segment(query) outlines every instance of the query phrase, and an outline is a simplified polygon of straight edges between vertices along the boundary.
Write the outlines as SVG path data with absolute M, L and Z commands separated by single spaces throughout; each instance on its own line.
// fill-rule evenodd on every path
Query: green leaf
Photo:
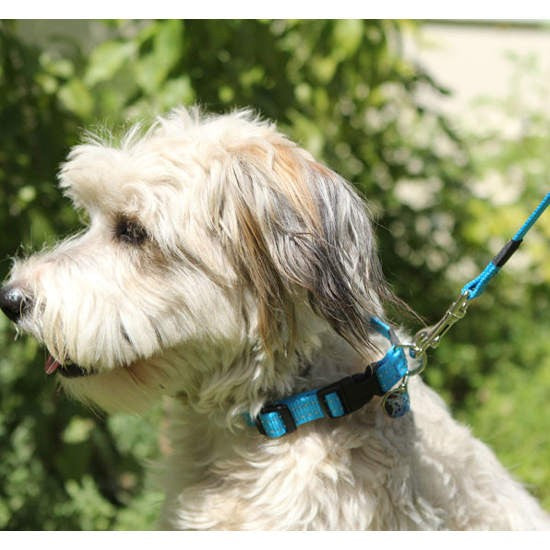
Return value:
M 78 417 L 73 417 L 64 431 L 62 437 L 65 443 L 73 444 L 80 443 L 86 440 L 94 427 L 94 423 L 89 419 Z
M 171 70 L 180 58 L 181 54 L 183 37 L 183 23 L 177 20 L 158 22 L 159 30 L 154 36 L 152 51 L 139 60 L 136 66 L 136 78 L 139 84 L 146 93 L 151 94 L 158 92 Z
M 180 58 L 183 41 L 183 23 L 179 20 L 170 20 L 162 23 L 159 31 L 154 40 L 154 49 L 156 58 L 166 75 L 171 70 Z
M 66 108 L 86 120 L 91 114 L 93 110 L 94 104 L 93 98 L 89 90 L 81 80 L 76 77 L 60 88 L 59 93 L 59 99 Z
M 353 55 L 357 50 L 361 43 L 364 33 L 362 21 L 355 19 L 347 19 L 345 20 L 340 20 L 335 22 L 332 39 L 333 47 L 333 51 L 336 51 L 339 59 L 341 59 Z
M 87 86 L 93 86 L 101 82 L 107 81 L 112 78 L 121 67 L 132 59 L 136 51 L 136 44 L 131 41 L 121 42 L 117 41 L 101 43 L 91 54 L 87 70 L 83 80 Z
M 181 77 L 169 80 L 164 85 L 160 95 L 161 102 L 161 106 L 165 111 L 176 106 L 192 104 L 195 100 L 195 94 L 188 76 L 183 76 Z

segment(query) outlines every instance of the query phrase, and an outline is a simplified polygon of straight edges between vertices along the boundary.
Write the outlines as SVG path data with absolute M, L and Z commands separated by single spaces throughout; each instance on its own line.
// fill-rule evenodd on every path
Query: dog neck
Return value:
M 331 329 L 320 332 L 283 364 L 274 366 L 294 377 L 265 390 L 260 396 L 253 396 L 239 407 L 228 400 L 225 407 L 208 410 L 197 406 L 181 395 L 170 404 L 171 423 L 168 435 L 171 450 L 167 455 L 169 477 L 166 481 L 167 492 L 166 510 L 172 512 L 176 509 L 180 519 L 166 518 L 166 527 L 173 526 L 175 522 L 188 528 L 233 528 L 231 521 L 238 525 L 240 520 L 227 518 L 225 514 L 207 510 L 220 505 L 226 511 L 228 506 L 220 504 L 224 498 L 226 503 L 241 498 L 233 492 L 247 485 L 247 478 L 251 491 L 258 475 L 274 475 L 287 459 L 283 459 L 286 453 L 299 454 L 305 440 L 320 438 L 327 441 L 323 446 L 331 447 L 333 424 L 329 418 L 299 428 L 295 433 L 277 440 L 271 440 L 259 434 L 255 428 L 247 425 L 241 412 L 260 406 L 270 399 L 283 397 L 283 387 L 290 393 L 319 387 L 344 376 L 365 370 L 365 360 L 346 342 Z M 368 423 L 374 423 L 375 417 L 381 410 L 374 399 L 362 413 Z M 215 525 L 208 523 L 211 518 L 225 518 L 226 523 Z M 174 506 L 174 498 L 185 504 Z M 259 469 L 250 465 L 263 463 Z M 285 474 L 282 469 L 279 473 L 283 478 Z M 249 353 L 245 359 L 252 359 Z
M 171 477 L 167 479 L 168 501 L 185 492 L 191 503 L 200 497 L 194 494 L 206 483 L 222 483 L 230 491 L 231 484 L 229 480 L 222 480 L 217 473 L 232 464 L 236 472 L 257 460 L 265 462 L 268 471 L 273 460 L 277 461 L 277 449 L 288 449 L 289 445 L 298 449 L 302 437 L 310 438 L 316 433 L 327 439 L 333 427 L 331 419 L 322 420 L 300 428 L 297 432 L 279 440 L 270 440 L 261 435 L 244 421 L 242 413 L 261 406 L 270 399 L 284 397 L 284 390 L 291 393 L 319 387 L 347 375 L 365 370 L 365 361 L 353 348 L 331 329 L 319 333 L 299 348 L 292 358 L 287 358 L 287 363 L 273 366 L 289 375 L 292 379 L 280 381 L 271 388 L 267 388 L 257 396 L 253 394 L 248 402 L 237 404 L 228 399 L 225 405 L 208 409 L 191 402 L 188 396 L 179 395 L 170 405 L 169 417 L 171 421 L 168 433 L 169 446 L 167 470 Z M 372 416 L 379 409 L 374 401 L 365 408 L 365 414 Z M 257 359 L 248 354 L 242 360 Z M 184 513 L 193 515 L 191 508 Z M 196 529 L 202 527 L 194 523 Z M 381 340 L 380 348 L 385 344 Z M 178 473 L 174 480 L 174 472 Z
M 242 424 L 242 416 L 246 413 L 254 417 L 265 404 L 298 393 L 325 386 L 347 376 L 364 371 L 367 365 L 383 356 L 389 342 L 373 332 L 373 348 L 380 350 L 369 357 L 362 356 L 325 322 L 321 321 L 316 324 L 309 322 L 307 337 L 298 338 L 292 354 L 277 350 L 267 353 L 263 347 L 254 342 L 246 346 L 233 358 L 225 357 L 227 364 L 217 364 L 197 374 L 195 386 L 177 392 L 176 398 L 180 407 L 206 418 L 210 424 L 219 426 L 232 432 Z M 219 354 L 213 353 L 210 357 L 215 357 Z

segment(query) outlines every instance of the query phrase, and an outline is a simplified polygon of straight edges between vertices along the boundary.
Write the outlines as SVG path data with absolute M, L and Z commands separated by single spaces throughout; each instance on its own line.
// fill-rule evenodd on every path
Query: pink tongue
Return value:
M 59 362 L 56 360 L 50 355 L 49 355 L 45 362 L 44 368 L 47 375 L 48 374 L 49 375 L 55 372 L 56 369 L 61 366 Z

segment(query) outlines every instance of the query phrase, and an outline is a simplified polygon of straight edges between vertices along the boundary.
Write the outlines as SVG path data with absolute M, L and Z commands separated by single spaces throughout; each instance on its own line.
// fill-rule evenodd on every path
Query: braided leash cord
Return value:
M 520 246 L 524 237 L 540 217 L 545 210 L 550 204 L 550 193 L 547 193 L 545 197 L 513 237 L 501 250 L 477 277 L 465 285 L 462 290 L 462 294 L 469 293 L 467 299 L 469 301 L 481 295 L 489 281 L 500 271 L 500 269 Z

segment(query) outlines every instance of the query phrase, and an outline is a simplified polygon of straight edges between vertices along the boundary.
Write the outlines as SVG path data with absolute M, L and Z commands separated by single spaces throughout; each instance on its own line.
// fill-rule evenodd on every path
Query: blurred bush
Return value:
M 14 22 L 0 22 L 0 277 L 9 272 L 10 256 L 26 253 L 77 229 L 80 220 L 55 187 L 55 170 L 84 127 L 103 125 L 123 129 L 128 120 L 149 119 L 177 105 L 199 103 L 212 112 L 247 106 L 276 121 L 292 137 L 355 184 L 368 200 L 375 217 L 384 269 L 396 292 L 429 321 L 436 321 L 464 283 L 477 274 L 549 188 L 543 177 L 548 167 L 548 120 L 536 110 L 512 138 L 497 132 L 469 135 L 419 99 L 420 95 L 449 93 L 423 70 L 403 57 L 402 35 L 412 24 L 393 21 L 167 21 L 98 23 L 110 37 L 88 51 L 82 41 L 60 35 L 32 46 Z M 143 470 L 158 454 L 159 408 L 143 419 L 122 415 L 100 418 L 59 394 L 43 374 L 44 354 L 30 338 L 13 342 L 14 330 L 0 317 L 0 342 L 5 351 L 0 361 L 0 528 L 7 529 L 152 529 L 162 499 Z M 427 377 L 444 395 L 457 414 L 494 447 L 501 458 L 550 508 L 550 443 L 544 398 L 550 386 L 550 352 L 548 306 L 550 217 L 546 216 L 530 236 L 516 262 L 512 262 L 430 359 Z M 510 104 L 489 105 L 514 118 Z M 513 182 L 513 194 L 499 191 L 507 181 Z

